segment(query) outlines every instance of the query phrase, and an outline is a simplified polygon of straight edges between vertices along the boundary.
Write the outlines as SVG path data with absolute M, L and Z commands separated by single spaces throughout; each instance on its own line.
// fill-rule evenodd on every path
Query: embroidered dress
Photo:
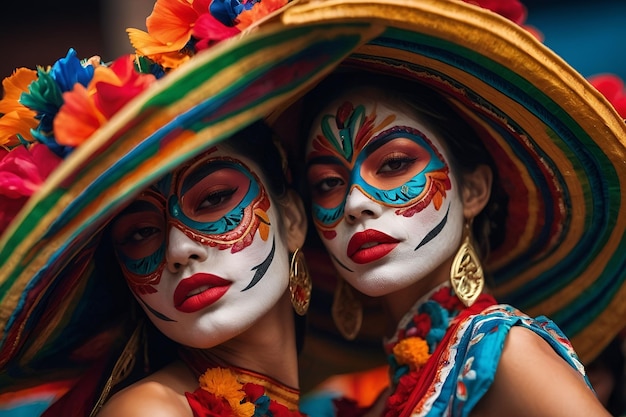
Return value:
M 226 367 L 221 367 L 207 359 L 200 351 L 180 349 L 181 358 L 198 377 L 200 386 L 192 393 L 185 393 L 186 397 L 195 417 L 307 417 L 298 411 L 299 391 L 285 386 L 277 381 L 258 373 L 230 366 Z
M 386 403 L 383 417 L 433 416 L 466 417 L 485 394 L 493 382 L 506 337 L 513 326 L 521 326 L 532 331 L 544 339 L 563 359 L 584 376 L 584 369 L 569 341 L 555 323 L 543 316 L 531 318 L 509 305 L 497 304 L 492 296 L 484 294 L 469 308 L 464 307 L 449 287 L 445 286 L 435 290 L 416 303 L 413 307 L 400 321 L 395 335 L 384 342 L 390 365 L 390 374 L 393 391 Z M 329 414 L 328 395 L 313 395 L 301 404 L 302 411 L 316 417 Z M 366 413 L 367 409 L 356 407 L 351 398 L 334 399 L 334 415 L 355 417 Z M 585 375 L 586 383 L 591 387 Z

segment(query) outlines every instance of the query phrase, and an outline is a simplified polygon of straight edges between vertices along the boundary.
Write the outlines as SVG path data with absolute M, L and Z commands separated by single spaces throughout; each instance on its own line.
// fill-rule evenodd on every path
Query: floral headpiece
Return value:
M 127 30 L 131 44 L 136 48 L 136 54 L 123 56 L 110 63 L 105 63 L 98 57 L 80 60 L 75 50 L 70 49 L 66 56 L 47 68 L 40 67 L 36 70 L 20 68 L 2 82 L 5 94 L 0 103 L 0 227 L 0 236 L 29 198 L 34 194 L 48 176 L 75 147 L 79 146 L 117 113 L 120 109 L 164 75 L 189 60 L 193 55 L 237 34 L 286 4 L 287 0 L 252 0 L 248 1 L 200 0 L 157 0 L 152 13 L 146 20 L 148 32 L 132 28 Z

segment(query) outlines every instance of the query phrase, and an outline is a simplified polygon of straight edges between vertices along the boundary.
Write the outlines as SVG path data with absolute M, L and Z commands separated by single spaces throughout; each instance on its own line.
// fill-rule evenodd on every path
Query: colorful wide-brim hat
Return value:
M 330 0 L 303 4 L 286 11 L 282 18 L 287 26 L 326 22 L 330 28 L 366 22 L 384 25 L 384 32 L 354 50 L 338 69 L 344 71 L 367 71 L 423 83 L 438 91 L 475 125 L 494 159 L 509 200 L 505 241 L 491 253 L 487 266 L 494 280 L 493 291 L 499 301 L 509 303 L 532 315 L 547 315 L 561 327 L 585 363 L 591 361 L 626 324 L 626 237 L 626 192 L 626 124 L 605 98 L 583 77 L 537 39 L 536 34 L 496 13 L 463 2 L 432 0 L 402 2 L 382 0 Z
M 88 385 L 106 376 L 133 330 L 124 327 L 133 321 L 130 298 L 119 295 L 129 291 L 118 285 L 122 277 L 107 275 L 107 267 L 98 258 L 98 241 L 107 222 L 135 195 L 169 171 L 262 117 L 308 88 L 342 61 L 355 47 L 380 33 L 382 27 L 366 22 L 329 28 L 325 22 L 301 25 L 286 25 L 270 15 L 263 25 L 253 26 L 191 56 L 159 51 L 149 60 L 144 57 L 124 57 L 105 67 L 79 61 L 74 50 L 51 68 L 39 68 L 34 83 L 26 83 L 17 76 L 5 90 L 12 93 L 14 84 L 25 84 L 20 100 L 30 108 L 4 109 L 3 123 L 34 109 L 31 129 L 16 130 L 15 138 L 26 143 L 26 135 L 35 139 L 34 144 L 5 146 L 0 163 L 0 185 L 3 204 L 0 220 L 5 221 L 14 205 L 24 204 L 0 236 L 0 394 L 21 389 L 26 396 L 34 383 L 59 396 L 72 387 L 89 391 Z M 150 74 L 138 74 L 136 69 L 145 66 L 149 73 L 166 66 L 153 64 L 157 61 L 173 65 L 167 74 L 153 82 Z M 96 88 L 101 101 L 94 103 L 89 93 Z M 108 84 L 112 68 L 120 80 Z M 79 145 L 72 141 L 92 129 Z M 84 115 L 94 107 L 100 109 L 90 118 Z M 103 83 L 92 86 L 95 77 L 103 77 Z M 131 96 L 126 104 L 115 101 Z M 80 377 L 90 375 L 83 386 Z M 34 187 L 37 191 L 25 199 Z M 189 48 L 189 40 L 181 46 Z
M 368 69 L 424 82 L 446 94 L 489 135 L 487 146 L 495 155 L 510 198 L 509 234 L 489 265 L 496 281 L 496 296 L 530 312 L 550 315 L 572 339 L 583 359 L 592 358 L 623 325 L 626 307 L 621 301 L 625 296 L 624 233 L 626 211 L 620 185 L 626 180 L 625 158 L 626 126 L 608 102 L 588 82 L 525 30 L 493 12 L 455 0 L 338 0 L 292 3 L 247 32 L 199 53 L 114 112 L 112 118 L 69 154 L 34 193 L 0 238 L 0 385 L 44 370 L 63 369 L 66 362 L 81 363 L 107 341 L 100 323 L 107 314 L 107 291 L 93 255 L 100 229 L 127 201 L 160 176 L 255 120 L 276 115 L 336 68 Z

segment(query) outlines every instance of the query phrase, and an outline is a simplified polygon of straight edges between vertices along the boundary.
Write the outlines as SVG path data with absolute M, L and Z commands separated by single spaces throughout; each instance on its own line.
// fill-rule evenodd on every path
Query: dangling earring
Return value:
M 466 221 L 463 233 L 463 241 L 452 263 L 450 278 L 451 285 L 458 298 L 467 307 L 471 306 L 482 292 L 484 285 L 484 277 L 483 270 L 476 252 L 472 244 L 470 228 L 471 221 Z
M 137 325 L 130 336 L 127 342 L 115 363 L 110 375 L 105 384 L 98 398 L 89 415 L 90 417 L 94 417 L 100 410 L 114 387 L 129 376 L 135 366 L 138 354 L 142 344 L 144 345 L 144 354 L 146 354 L 147 337 L 145 324 L 143 320 L 139 319 Z
M 296 313 L 302 316 L 305 315 L 309 307 L 311 295 L 312 285 L 311 279 L 302 250 L 296 249 L 291 258 L 289 274 L 289 287 L 291 302 Z
M 348 340 L 355 339 L 360 330 L 362 323 L 363 310 L 361 302 L 354 294 L 350 285 L 343 278 L 339 277 L 335 291 L 331 310 L 333 320 L 337 328 L 344 338 Z

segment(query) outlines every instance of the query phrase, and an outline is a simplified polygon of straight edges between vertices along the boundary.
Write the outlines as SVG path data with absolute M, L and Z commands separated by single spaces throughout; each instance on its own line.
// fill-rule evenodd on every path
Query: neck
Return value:
M 286 293 L 273 309 L 255 323 L 252 327 L 236 337 L 215 347 L 201 351 L 203 356 L 207 359 L 207 368 L 209 363 L 224 367 L 230 366 L 254 372 L 275 380 L 291 388 L 298 389 L 298 373 L 295 328 L 293 313 L 288 293 Z
M 395 334 L 398 323 L 411 308 L 424 296 L 440 285 L 448 281 L 450 276 L 450 270 L 452 263 L 452 258 L 450 258 L 425 277 L 419 279 L 413 284 L 398 291 L 383 296 L 383 307 L 385 311 L 387 319 L 386 330 L 386 336 L 389 337 Z

